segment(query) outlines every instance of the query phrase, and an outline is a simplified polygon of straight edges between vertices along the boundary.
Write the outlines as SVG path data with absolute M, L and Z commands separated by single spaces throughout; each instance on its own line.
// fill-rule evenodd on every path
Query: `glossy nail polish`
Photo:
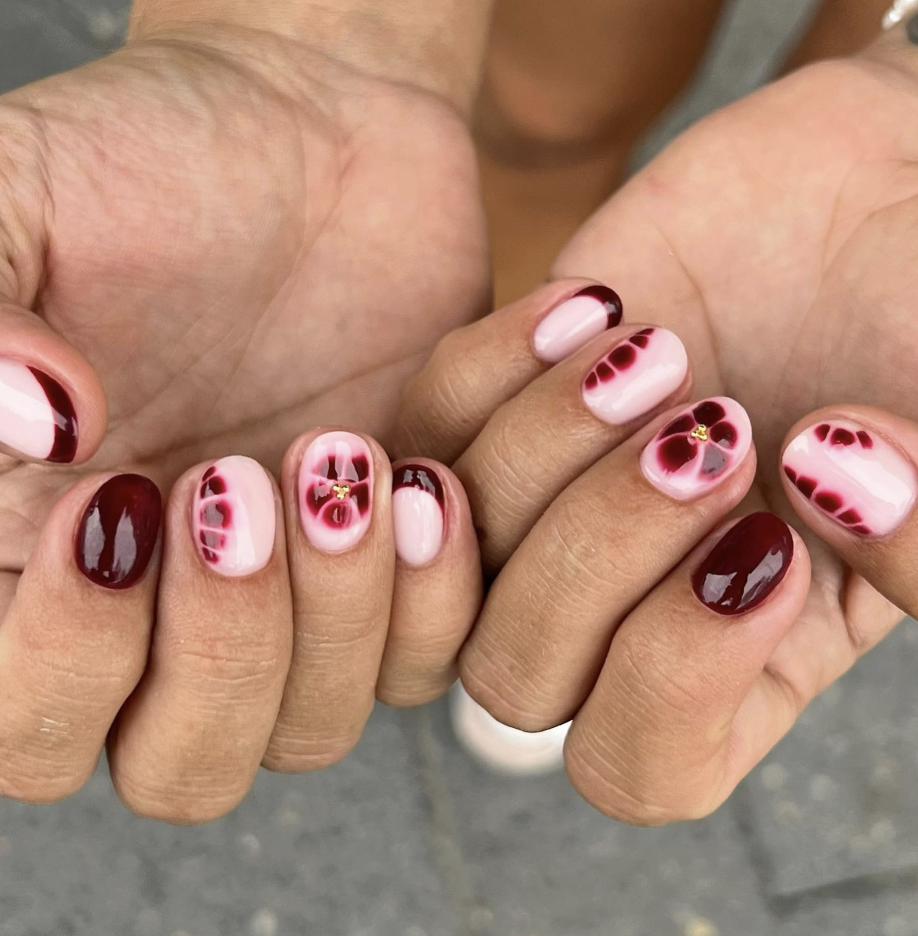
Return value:
M 647 328 L 637 333 L 608 352 L 587 375 L 582 386 L 582 393 L 585 404 L 598 418 L 613 425 L 623 425 L 649 412 L 673 394 L 684 381 L 688 368 L 688 357 L 682 342 L 673 332 L 658 328 Z
M 747 516 L 732 527 L 715 546 L 695 572 L 692 582 L 695 594 L 705 606 L 722 615 L 739 615 L 750 611 L 759 606 L 778 586 L 784 578 L 793 559 L 794 543 L 790 528 L 775 515 L 763 512 Z
M 537 327 L 533 336 L 533 344 L 537 356 L 545 362 L 556 363 L 568 357 L 606 330 L 616 326 L 622 321 L 623 311 L 621 299 L 613 290 L 600 284 L 584 289 L 552 310 Z
M 785 474 L 803 495 L 841 526 L 861 536 L 885 536 L 896 530 L 913 510 L 918 492 L 918 479 L 915 468 L 905 455 L 874 431 L 849 421 L 834 420 L 812 426 L 794 439 L 785 451 L 782 460 Z
M 300 516 L 304 533 L 312 545 L 324 552 L 335 553 L 345 551 L 358 543 L 368 530 L 371 518 L 373 491 L 373 467 L 372 452 L 361 437 L 347 432 L 337 431 L 318 436 L 303 455 L 299 479 Z
M 28 457 L 59 463 L 71 463 L 75 457 L 78 439 L 77 419 L 70 397 L 59 383 L 43 371 L 9 358 L 0 358 L 0 442 Z
M 643 451 L 640 464 L 643 474 L 652 485 L 674 500 L 688 501 L 706 495 L 741 465 L 753 442 L 751 425 L 745 410 L 732 399 L 718 396 L 693 405 L 665 426 Z
M 398 557 L 408 565 L 418 567 L 426 565 L 436 558 L 443 544 L 445 505 L 444 493 L 441 481 L 431 468 L 420 465 L 404 465 L 394 471 L 392 507 L 395 545 Z
M 192 523 L 196 545 L 205 562 L 217 573 L 230 577 L 247 576 L 265 567 L 271 558 L 275 542 L 276 514 L 274 491 L 268 475 L 259 463 L 247 457 L 231 456 L 217 461 L 204 472 L 194 497 Z
M 126 589 L 137 583 L 145 572 L 155 549 L 162 518 L 162 498 L 156 485 L 144 476 L 126 474 L 112 477 L 100 487 L 88 505 L 77 531 L 76 562 L 82 573 L 95 584 L 112 589 Z

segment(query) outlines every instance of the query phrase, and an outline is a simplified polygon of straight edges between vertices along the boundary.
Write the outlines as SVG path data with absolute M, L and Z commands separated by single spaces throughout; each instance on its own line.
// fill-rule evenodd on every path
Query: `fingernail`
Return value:
M 536 354 L 540 359 L 548 363 L 556 363 L 568 357 L 603 332 L 618 325 L 622 321 L 623 309 L 621 299 L 611 288 L 596 284 L 581 291 L 558 306 L 545 317 L 534 332 L 533 341 Z
M 747 516 L 732 527 L 714 547 L 693 575 L 693 590 L 698 598 L 705 606 L 722 615 L 738 615 L 750 611 L 761 604 L 778 586 L 784 578 L 793 558 L 794 548 L 793 536 L 787 524 L 773 514 L 762 512 Z
M 125 474 L 112 477 L 100 487 L 88 505 L 78 529 L 76 547 L 76 561 L 81 572 L 95 584 L 112 589 L 126 589 L 137 583 L 145 572 L 155 549 L 162 519 L 162 499 L 158 488 L 150 479 L 134 474 Z
M 668 496 L 681 501 L 688 501 L 705 495 L 741 465 L 752 444 L 752 428 L 745 410 L 732 399 L 718 396 L 693 405 L 668 424 L 644 449 L 640 463 L 644 475 L 652 485 Z
M 439 554 L 443 542 L 445 503 L 443 487 L 439 478 L 432 469 L 419 465 L 403 465 L 393 473 L 393 495 L 392 506 L 395 544 L 398 557 L 408 565 L 418 567 L 428 564 Z
M 351 433 L 337 431 L 318 436 L 308 448 L 302 460 L 299 482 L 301 523 L 307 539 L 319 550 L 332 553 L 345 551 L 359 542 L 369 528 L 373 493 L 373 456 L 363 439 Z
M 247 576 L 265 567 L 271 558 L 275 542 L 276 516 L 274 489 L 266 472 L 259 463 L 249 457 L 231 456 L 219 460 L 205 471 L 195 495 L 193 507 L 193 528 L 196 544 L 204 560 L 215 572 L 228 577 Z
M 836 420 L 811 427 L 796 437 L 785 450 L 782 461 L 785 474 L 801 493 L 840 525 L 861 536 L 885 536 L 896 530 L 913 510 L 918 490 L 918 478 L 911 462 L 880 435 L 852 422 Z
M 75 457 L 78 439 L 78 427 L 75 412 L 69 396 L 59 383 L 43 371 L 8 358 L 0 358 L 0 441 L 23 455 L 56 463 L 71 463 Z
M 582 389 L 583 398 L 588 408 L 600 419 L 613 425 L 623 425 L 647 413 L 674 393 L 684 381 L 688 368 L 688 359 L 684 346 L 678 337 L 670 331 L 659 328 L 646 328 L 616 346 L 601 359 L 585 378 Z

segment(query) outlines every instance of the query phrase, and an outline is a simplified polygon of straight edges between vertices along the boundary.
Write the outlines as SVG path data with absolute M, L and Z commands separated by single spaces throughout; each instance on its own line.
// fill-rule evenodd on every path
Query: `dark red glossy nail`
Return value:
M 155 549 L 162 519 L 162 498 L 157 486 L 146 477 L 126 473 L 112 478 L 101 486 L 86 509 L 77 534 L 76 559 L 79 568 L 90 581 L 107 588 L 126 589 L 136 584 L 143 575 Z
M 793 558 L 794 546 L 792 534 L 787 524 L 773 514 L 762 512 L 747 516 L 731 528 L 711 551 L 693 576 L 693 589 L 701 602 L 715 612 L 725 615 L 737 615 L 750 611 L 759 605 L 774 591 L 784 578 Z

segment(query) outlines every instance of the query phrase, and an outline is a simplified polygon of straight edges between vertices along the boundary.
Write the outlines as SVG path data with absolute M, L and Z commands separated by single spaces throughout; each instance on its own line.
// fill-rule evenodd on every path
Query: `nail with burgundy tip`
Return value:
M 602 285 L 595 285 L 584 289 L 560 304 L 547 315 L 537 327 L 533 335 L 533 344 L 537 357 L 547 363 L 557 363 L 565 359 L 605 331 L 619 325 L 623 316 L 623 306 L 620 297 L 611 289 Z
M 395 545 L 398 557 L 409 566 L 418 567 L 426 565 L 435 559 L 442 548 L 444 533 L 445 498 L 441 481 L 432 469 L 424 465 L 411 464 L 401 466 L 393 472 L 393 490 L 392 507 Z
M 126 589 L 136 584 L 145 573 L 156 546 L 162 519 L 162 500 L 159 488 L 150 480 L 137 474 L 125 474 L 112 477 L 100 487 L 87 507 L 77 531 L 76 562 L 81 572 L 93 583 L 109 589 Z
M 747 613 L 762 604 L 782 582 L 791 564 L 794 553 L 794 543 L 791 531 L 787 524 L 773 514 L 762 512 L 747 516 L 732 527 L 714 547 L 695 572 L 692 581 L 694 593 L 704 605 L 718 614 L 732 616 Z
M 71 399 L 60 383 L 43 371 L 10 358 L 0 358 L 0 441 L 25 456 L 55 463 L 71 463 L 75 457 L 78 443 L 78 423 Z

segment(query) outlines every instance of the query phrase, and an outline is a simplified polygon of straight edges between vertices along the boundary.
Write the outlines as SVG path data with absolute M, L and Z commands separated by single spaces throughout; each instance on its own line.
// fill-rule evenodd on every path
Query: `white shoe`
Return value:
M 563 765 L 563 745 L 570 727 L 570 723 L 539 733 L 528 733 L 502 724 L 471 698 L 461 685 L 457 684 L 450 694 L 450 708 L 452 725 L 458 740 L 468 753 L 494 771 L 515 776 L 532 776 L 545 774 L 560 769 Z

